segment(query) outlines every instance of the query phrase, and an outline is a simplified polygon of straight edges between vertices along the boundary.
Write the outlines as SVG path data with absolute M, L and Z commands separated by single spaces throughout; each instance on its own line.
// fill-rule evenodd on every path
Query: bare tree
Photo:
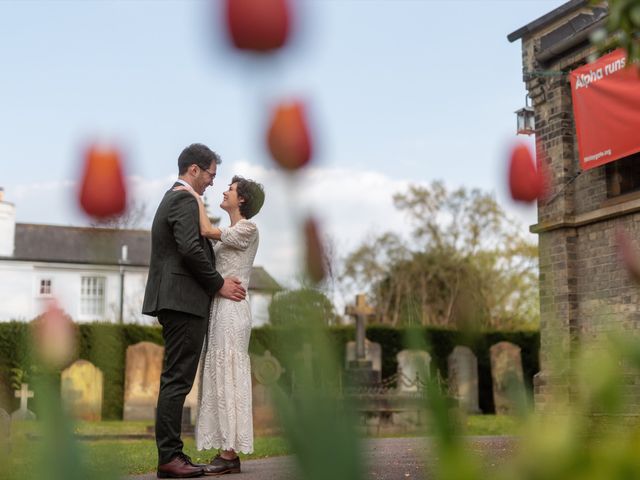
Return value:
M 121 214 L 93 221 L 90 225 L 93 227 L 119 229 L 136 229 L 141 228 L 144 226 L 147 215 L 147 206 L 145 202 L 138 202 L 134 200 L 130 200 L 125 211 Z

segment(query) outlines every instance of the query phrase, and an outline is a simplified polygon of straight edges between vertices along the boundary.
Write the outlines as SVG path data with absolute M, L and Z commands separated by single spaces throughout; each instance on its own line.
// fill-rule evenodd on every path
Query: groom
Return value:
M 214 253 L 209 242 L 200 235 L 198 205 L 196 199 L 187 191 L 172 191 L 178 184 L 189 186 L 200 195 L 213 183 L 220 157 L 203 144 L 192 144 L 183 150 L 178 159 L 179 177 L 170 190 L 166 192 L 157 210 L 153 221 L 150 266 L 142 313 L 158 317 L 165 345 L 165 349 L 156 416 L 156 440 L 159 458 L 157 474 L 158 478 L 184 478 L 204 475 L 202 466 L 194 465 L 182 450 L 181 423 L 184 401 L 193 384 L 208 323 L 211 298 L 217 294 L 235 301 L 244 300 L 246 293 L 239 280 L 232 277 L 225 279 L 216 271 Z

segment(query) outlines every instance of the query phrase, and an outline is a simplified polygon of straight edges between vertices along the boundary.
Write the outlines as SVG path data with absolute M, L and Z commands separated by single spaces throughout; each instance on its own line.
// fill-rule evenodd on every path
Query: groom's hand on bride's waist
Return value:
M 229 277 L 224 280 L 224 284 L 218 293 L 223 297 L 235 301 L 240 301 L 246 298 L 246 291 L 242 285 L 239 279 L 233 277 Z

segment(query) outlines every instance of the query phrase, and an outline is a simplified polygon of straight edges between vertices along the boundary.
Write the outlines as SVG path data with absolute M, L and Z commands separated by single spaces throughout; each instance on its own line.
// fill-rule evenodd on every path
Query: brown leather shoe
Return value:
M 219 455 L 215 456 L 209 464 L 204 466 L 204 474 L 208 476 L 216 476 L 231 473 L 240 473 L 241 471 L 240 460 L 238 456 L 232 460 L 228 460 L 223 458 Z
M 189 478 L 202 476 L 204 475 L 204 471 L 202 467 L 194 466 L 191 462 L 188 456 L 181 453 L 176 456 L 168 463 L 158 466 L 157 471 L 157 478 Z

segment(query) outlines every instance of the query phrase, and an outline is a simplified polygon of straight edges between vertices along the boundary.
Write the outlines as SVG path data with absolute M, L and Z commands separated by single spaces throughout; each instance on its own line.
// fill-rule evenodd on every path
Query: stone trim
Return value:
M 617 203 L 622 200 L 623 196 L 616 198 L 616 203 L 611 205 L 609 201 L 604 203 L 602 208 L 586 213 L 575 216 L 570 216 L 559 220 L 543 222 L 530 226 L 529 230 L 532 233 L 538 234 L 564 228 L 574 228 L 600 222 L 624 215 L 635 213 L 640 211 L 640 195 L 637 191 L 624 196 L 625 203 Z

